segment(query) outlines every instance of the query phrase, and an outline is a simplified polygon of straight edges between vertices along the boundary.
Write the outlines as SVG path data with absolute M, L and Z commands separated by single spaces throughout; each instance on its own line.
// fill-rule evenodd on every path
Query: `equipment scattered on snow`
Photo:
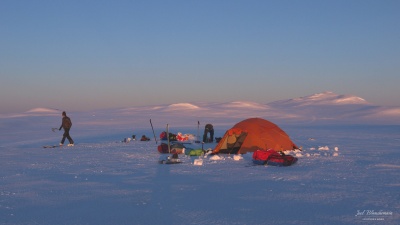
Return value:
M 43 148 L 58 148 L 58 147 L 62 148 L 66 145 L 44 145 Z M 65 146 L 69 147 L 73 147 L 75 145 L 73 144 L 69 144 Z
M 195 149 L 191 150 L 185 150 L 185 154 L 189 156 L 201 156 L 205 154 L 205 151 L 201 149 Z
M 146 137 L 146 135 L 142 135 L 141 139 L 139 140 L 142 141 L 150 141 L 150 138 Z
M 177 135 L 172 133 L 170 133 L 167 135 L 167 133 L 168 132 L 164 131 L 160 134 L 160 139 L 165 141 L 168 140 L 167 136 L 170 136 L 169 137 L 170 142 L 171 141 L 177 141 Z
M 168 153 L 175 154 L 184 154 L 186 150 L 190 150 L 189 151 L 192 149 L 188 149 L 181 143 L 172 143 L 174 144 L 170 145 L 170 148 L 168 148 L 168 144 L 164 143 L 161 143 L 158 147 L 158 149 L 159 153 L 164 154 L 170 154 Z
M 159 163 L 162 164 L 176 164 L 181 163 L 180 159 L 178 158 L 178 154 L 174 153 L 176 154 L 171 155 L 173 156 L 169 156 L 164 160 L 160 160 Z
M 123 138 L 125 139 L 121 142 L 126 143 L 128 143 L 133 139 L 129 138 Z
M 61 147 L 58 145 L 47 145 L 43 146 L 43 148 L 52 148 Z
M 193 165 L 200 166 L 204 165 L 203 164 L 203 159 L 199 158 L 200 159 L 195 159 L 193 163 Z

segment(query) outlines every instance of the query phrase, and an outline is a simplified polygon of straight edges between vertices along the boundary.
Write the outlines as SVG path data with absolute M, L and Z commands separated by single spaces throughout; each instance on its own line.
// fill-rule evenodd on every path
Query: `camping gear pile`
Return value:
M 183 134 L 180 132 L 179 131 L 176 137 L 177 141 L 183 142 L 187 141 L 191 141 L 195 140 L 195 136 L 192 134 Z
M 160 135 L 160 140 L 166 141 L 168 140 L 167 136 L 169 136 L 169 141 L 177 141 L 177 135 L 172 133 L 168 133 L 167 135 L 167 132 L 163 131 Z
M 211 156 L 222 154 L 229 154 L 240 155 L 249 152 L 253 152 L 252 160 L 254 164 L 258 165 L 289 166 L 297 162 L 297 158 L 291 155 L 285 155 L 283 151 L 290 150 L 294 150 L 298 148 L 284 131 L 275 124 L 269 121 L 259 118 L 251 118 L 242 121 L 236 124 L 231 128 L 227 130 L 223 137 L 219 140 L 217 145 L 211 153 Z M 206 154 L 202 145 L 202 149 L 194 149 L 186 147 L 184 143 L 172 142 L 171 144 L 167 137 L 171 135 L 168 131 L 161 133 L 160 138 L 168 140 L 168 144 L 162 142 L 158 147 L 158 152 L 165 154 L 173 154 L 174 157 L 170 157 L 162 163 L 168 162 L 168 164 L 176 163 L 180 163 L 180 160 L 177 160 L 178 154 L 185 154 L 189 156 L 202 156 Z M 212 142 L 213 140 L 214 130 L 212 124 L 207 124 L 205 130 L 203 143 Z M 184 140 L 181 133 L 178 133 L 180 139 Z M 244 159 L 241 157 L 233 157 L 237 160 Z M 196 165 L 202 165 L 203 161 L 200 162 L 196 162 Z M 177 137 L 173 135 L 173 141 Z M 210 138 L 206 137 L 210 133 Z

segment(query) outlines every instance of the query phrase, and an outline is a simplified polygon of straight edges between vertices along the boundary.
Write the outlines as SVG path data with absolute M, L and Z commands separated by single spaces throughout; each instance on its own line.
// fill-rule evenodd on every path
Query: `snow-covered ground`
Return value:
M 40 107 L 24 114 L 0 116 L 0 224 L 400 224 L 400 167 L 399 163 L 400 125 L 354 125 L 343 123 L 324 125 L 311 121 L 304 123 L 283 122 L 272 116 L 280 127 L 285 130 L 296 144 L 303 147 L 303 152 L 290 152 L 300 158 L 296 165 L 288 167 L 253 166 L 250 153 L 243 155 L 243 159 L 236 161 L 233 156 L 223 155 L 221 160 L 213 160 L 209 157 L 203 159 L 203 166 L 197 166 L 192 163 L 200 157 L 179 156 L 183 163 L 172 165 L 159 164 L 158 159 L 167 157 L 158 153 L 149 122 L 151 118 L 157 135 L 170 123 L 170 131 L 197 134 L 197 120 L 201 122 L 200 135 L 203 131 L 205 123 L 212 122 L 216 129 L 216 137 L 222 136 L 226 130 L 241 120 L 269 109 L 268 105 L 234 102 L 222 111 L 217 109 L 222 105 L 208 105 L 208 110 L 213 109 L 214 114 L 201 118 L 199 110 L 205 110 L 205 105 L 179 104 L 172 106 L 148 107 L 90 112 L 67 112 L 73 121 L 71 133 L 77 146 L 49 149 L 43 149 L 43 145 L 58 144 L 62 135 L 61 131 L 52 132 L 51 128 L 60 126 L 61 112 Z M 255 109 L 245 114 L 227 117 L 223 114 L 241 106 Z M 120 142 L 135 133 L 138 139 L 143 134 L 153 139 L 148 142 L 132 141 L 128 143 Z M 187 147 L 202 148 L 197 143 L 190 143 Z M 213 148 L 216 144 L 207 144 L 203 148 Z M 184 111 L 188 112 L 186 117 L 180 114 Z

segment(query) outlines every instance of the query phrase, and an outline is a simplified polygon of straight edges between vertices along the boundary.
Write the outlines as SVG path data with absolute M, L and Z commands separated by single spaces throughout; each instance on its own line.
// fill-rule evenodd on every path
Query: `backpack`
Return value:
M 168 145 L 164 143 L 160 143 L 162 144 L 158 146 L 158 149 L 159 153 L 169 153 L 168 146 Z
M 71 128 L 72 126 L 72 122 L 70 118 L 69 117 L 65 117 L 65 128 Z
M 177 135 L 170 133 L 169 132 L 169 137 L 170 141 L 177 141 L 176 135 L 177 137 Z M 160 135 L 160 139 L 163 140 L 167 140 L 167 134 L 164 130 Z

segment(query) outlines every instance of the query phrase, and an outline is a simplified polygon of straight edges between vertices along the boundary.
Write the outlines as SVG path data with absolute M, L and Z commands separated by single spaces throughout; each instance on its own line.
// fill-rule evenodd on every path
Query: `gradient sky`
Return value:
M 359 96 L 374 104 L 400 106 L 400 1 L 361 0 L 303 1 L 288 0 L 270 1 L 201 0 L 163 1 L 86 1 L 82 0 L 54 1 L 44 1 L 0 0 L 0 113 L 22 112 L 37 107 L 55 108 L 70 111 L 83 111 L 97 109 L 203 101 L 209 102 L 248 101 L 263 103 L 304 96 L 325 91 L 332 91 L 338 94 L 351 94 Z

